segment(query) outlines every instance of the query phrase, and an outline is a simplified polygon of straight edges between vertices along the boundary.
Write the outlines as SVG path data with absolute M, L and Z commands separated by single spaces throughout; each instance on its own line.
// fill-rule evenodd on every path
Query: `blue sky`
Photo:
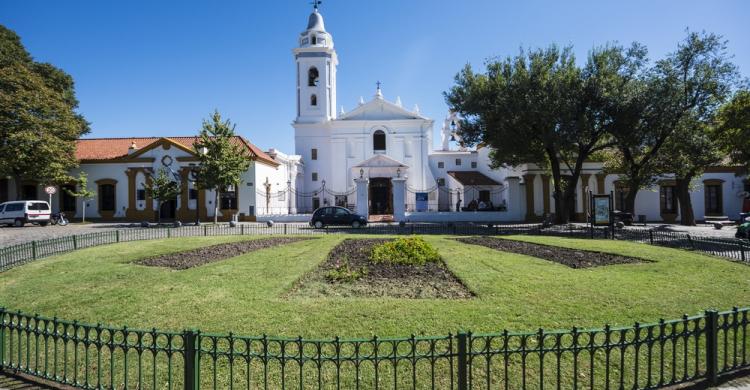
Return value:
M 91 137 L 113 137 L 190 135 L 199 132 L 201 120 L 217 109 L 236 123 L 238 131 L 263 148 L 275 147 L 287 152 L 294 152 L 292 123 L 295 113 L 295 68 L 291 52 L 312 8 L 306 0 L 250 1 L 86 1 L 0 0 L 0 23 L 16 31 L 35 59 L 58 65 L 75 78 L 81 113 L 92 123 Z M 382 81 L 385 97 L 392 101 L 399 95 L 407 108 L 419 104 L 422 112 L 436 120 L 436 133 L 447 110 L 441 93 L 451 87 L 455 73 L 467 62 L 480 67 L 487 57 L 515 55 L 521 47 L 543 47 L 552 43 L 573 45 L 580 60 L 594 46 L 613 41 L 624 43 L 638 41 L 647 45 L 653 59 L 672 51 L 688 29 L 719 33 L 729 40 L 730 51 L 744 76 L 750 76 L 750 24 L 750 1 L 689 1 L 601 1 L 405 0 L 325 0 L 321 8 L 328 31 L 332 33 L 339 56 L 338 100 L 347 110 L 355 107 L 361 95 L 368 99 L 374 94 L 376 80 Z

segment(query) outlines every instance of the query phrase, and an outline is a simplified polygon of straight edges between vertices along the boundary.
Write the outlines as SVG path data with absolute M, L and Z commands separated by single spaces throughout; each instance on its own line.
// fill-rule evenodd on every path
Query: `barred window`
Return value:
M 660 190 L 660 207 L 662 213 L 671 214 L 677 213 L 677 198 L 675 195 L 675 186 L 662 186 Z

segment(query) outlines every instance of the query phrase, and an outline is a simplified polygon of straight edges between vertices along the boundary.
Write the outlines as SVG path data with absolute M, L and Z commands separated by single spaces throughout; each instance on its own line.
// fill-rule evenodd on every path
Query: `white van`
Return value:
M 0 204 L 0 224 L 5 224 L 17 227 L 21 227 L 28 223 L 32 223 L 45 226 L 49 223 L 51 212 L 49 204 L 45 201 L 11 201 Z

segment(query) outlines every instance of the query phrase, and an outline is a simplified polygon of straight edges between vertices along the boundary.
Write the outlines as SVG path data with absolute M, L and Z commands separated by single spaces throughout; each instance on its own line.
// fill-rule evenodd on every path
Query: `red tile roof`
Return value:
M 77 142 L 76 153 L 76 157 L 79 161 L 83 160 L 95 162 L 127 157 L 131 145 L 134 141 L 139 151 L 164 138 L 170 140 L 188 149 L 193 150 L 193 145 L 200 139 L 196 136 L 189 137 L 142 137 L 120 138 L 107 138 L 79 139 Z M 239 136 L 234 136 L 233 143 L 242 145 L 247 149 L 251 156 L 260 161 L 275 166 L 279 165 L 274 159 L 243 137 Z

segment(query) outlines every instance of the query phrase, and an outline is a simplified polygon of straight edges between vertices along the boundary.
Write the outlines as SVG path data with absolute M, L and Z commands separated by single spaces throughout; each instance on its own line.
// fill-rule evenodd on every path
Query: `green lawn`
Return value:
M 464 330 L 496 333 L 503 329 L 526 330 L 623 325 L 697 313 L 705 309 L 748 305 L 750 295 L 750 267 L 694 253 L 627 242 L 520 236 L 513 239 L 576 248 L 612 252 L 644 258 L 652 262 L 575 270 L 556 263 L 459 243 L 447 237 L 429 236 L 424 238 L 438 249 L 448 267 L 478 296 L 468 300 L 422 300 L 387 298 L 302 298 L 286 294 L 296 281 L 323 261 L 329 250 L 346 237 L 333 235 L 260 251 L 182 271 L 135 265 L 134 260 L 153 255 L 248 238 L 242 236 L 185 238 L 127 243 L 91 248 L 42 260 L 0 274 L 0 305 L 29 312 L 92 323 L 180 331 L 186 328 L 244 335 L 302 335 L 307 338 L 438 335 Z M 200 337 L 201 354 L 199 367 L 201 388 L 263 388 L 313 388 L 322 387 L 359 388 L 450 388 L 458 363 L 446 359 L 410 361 L 409 342 L 378 341 L 378 365 L 366 359 L 376 342 L 363 342 L 359 355 L 366 356 L 356 371 L 352 361 L 320 363 L 315 356 L 337 357 L 335 342 L 308 343 L 304 348 L 304 368 L 295 360 L 296 342 L 291 340 L 282 348 L 279 340 L 268 343 L 268 351 L 293 357 L 284 364 L 272 359 L 263 364 L 263 340 L 245 341 L 223 336 L 214 342 L 209 334 Z M 678 339 L 655 344 L 648 367 L 643 359 L 635 376 L 633 347 L 615 348 L 611 362 L 601 347 L 592 353 L 582 350 L 577 358 L 567 351 L 556 358 L 551 351 L 542 361 L 535 351 L 536 337 L 512 336 L 508 344 L 528 346 L 532 352 L 524 362 L 517 353 L 502 361 L 499 351 L 488 361 L 478 354 L 470 367 L 479 388 L 482 379 L 491 380 L 490 388 L 503 388 L 505 366 L 509 388 L 522 388 L 524 377 L 534 389 L 543 377 L 547 388 L 572 388 L 575 379 L 594 388 L 615 387 L 621 374 L 626 388 L 649 387 L 660 380 L 694 375 L 694 359 L 705 355 L 704 341 L 681 336 L 698 324 L 663 328 Z M 25 370 L 90 386 L 155 389 L 183 387 L 183 355 L 136 351 L 138 339 L 149 345 L 150 335 L 88 331 L 89 341 L 103 336 L 101 347 L 10 330 L 0 336 L 6 347 L 6 361 L 21 363 Z M 69 325 L 56 331 L 83 338 L 86 334 Z M 446 339 L 436 342 L 435 354 L 454 349 Z M 342 343 L 341 357 L 354 355 L 354 342 Z M 107 346 L 107 339 L 119 343 L 127 339 L 128 352 Z M 157 344 L 181 346 L 185 339 L 169 341 L 160 335 Z M 207 353 L 213 349 L 226 350 L 232 346 L 234 360 L 220 353 Z M 397 363 L 387 358 L 394 347 L 403 356 Z M 632 331 L 614 334 L 613 343 L 619 335 L 631 341 L 637 336 Z M 428 352 L 429 339 L 410 351 Z M 549 336 L 543 344 L 553 352 L 555 336 Z M 571 335 L 562 336 L 560 345 L 571 345 Z M 244 350 L 256 355 L 251 362 L 243 359 Z M 481 351 L 483 339 L 474 339 L 472 346 Z M 742 352 L 748 347 L 746 339 L 739 340 Z M 588 345 L 584 334 L 578 345 Z M 600 332 L 595 343 L 604 342 Z M 496 338 L 492 348 L 500 348 Z M 645 359 L 645 349 L 637 353 Z
M 285 294 L 297 279 L 317 266 L 337 243 L 347 237 L 331 235 L 278 248 L 266 249 L 231 259 L 181 271 L 134 265 L 132 261 L 147 256 L 247 238 L 243 237 L 206 237 L 123 243 L 87 249 L 38 261 L 0 274 L 0 305 L 29 312 L 92 323 L 170 330 L 197 328 L 203 331 L 314 337 L 351 337 L 370 336 L 439 335 L 460 330 L 491 332 L 504 329 L 527 330 L 601 326 L 606 323 L 623 325 L 678 317 L 684 313 L 694 314 L 708 308 L 723 309 L 750 304 L 750 267 L 695 253 L 626 242 L 523 236 L 514 239 L 584 249 L 612 252 L 644 258 L 654 262 L 583 269 L 572 269 L 552 262 L 459 243 L 441 235 L 424 237 L 437 248 L 448 266 L 478 297 L 468 300 L 416 300 L 385 298 L 286 298 Z

